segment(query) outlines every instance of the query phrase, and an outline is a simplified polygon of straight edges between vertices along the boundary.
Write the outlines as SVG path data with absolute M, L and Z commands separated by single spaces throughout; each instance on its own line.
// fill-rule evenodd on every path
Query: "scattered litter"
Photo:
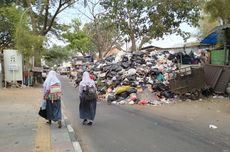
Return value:
M 112 104 L 117 104 L 117 102 L 115 101 L 113 101 Z
M 211 129 L 217 129 L 218 127 L 214 125 L 210 124 L 209 127 Z
M 134 101 L 131 101 L 127 104 L 131 105 L 135 104 Z
M 148 104 L 148 101 L 143 99 L 139 101 L 138 104 L 140 105 L 144 105 Z

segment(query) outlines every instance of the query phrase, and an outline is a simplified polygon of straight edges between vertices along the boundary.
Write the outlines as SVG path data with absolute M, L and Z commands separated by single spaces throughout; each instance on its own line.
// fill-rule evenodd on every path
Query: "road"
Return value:
M 79 102 L 77 89 L 75 89 L 67 78 L 62 77 L 61 79 L 64 91 L 63 98 L 65 112 L 71 123 L 77 135 L 79 143 L 80 142 L 84 152 L 186 152 L 230 152 L 230 144 L 229 142 L 230 136 L 219 134 L 211 134 L 207 131 L 197 128 L 193 128 L 182 121 L 177 121 L 173 120 L 141 110 L 126 106 L 107 105 L 106 103 L 98 103 L 97 108 L 97 112 L 94 126 L 83 126 L 79 118 L 78 109 Z

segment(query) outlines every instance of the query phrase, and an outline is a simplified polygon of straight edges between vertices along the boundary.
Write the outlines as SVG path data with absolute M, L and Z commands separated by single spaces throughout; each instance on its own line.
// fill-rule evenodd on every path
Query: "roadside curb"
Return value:
M 64 113 L 63 114 L 64 122 L 67 128 L 69 136 L 73 146 L 74 152 L 82 152 L 82 149 L 79 142 L 77 140 L 75 136 L 76 135 L 74 129 L 72 127 L 70 122 Z

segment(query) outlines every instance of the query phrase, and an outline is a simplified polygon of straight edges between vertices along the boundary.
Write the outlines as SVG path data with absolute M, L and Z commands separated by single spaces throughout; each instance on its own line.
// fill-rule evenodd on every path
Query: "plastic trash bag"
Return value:
M 43 99 L 41 102 L 41 106 L 40 106 L 42 110 L 45 110 L 46 108 L 46 100 Z
M 130 86 L 120 86 L 122 87 L 118 87 L 115 91 L 115 94 L 118 95 L 130 89 Z
M 144 99 L 143 99 L 139 101 L 138 104 L 143 105 L 149 104 L 148 103 L 148 101 Z
M 126 76 L 131 76 L 136 74 L 136 69 L 129 69 L 126 74 Z

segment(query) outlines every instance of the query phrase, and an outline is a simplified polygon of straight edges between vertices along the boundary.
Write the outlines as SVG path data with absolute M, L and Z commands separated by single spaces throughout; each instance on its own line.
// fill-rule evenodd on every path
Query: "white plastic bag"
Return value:
M 41 106 L 40 106 L 42 110 L 45 110 L 46 108 L 46 100 L 42 100 L 41 102 Z

